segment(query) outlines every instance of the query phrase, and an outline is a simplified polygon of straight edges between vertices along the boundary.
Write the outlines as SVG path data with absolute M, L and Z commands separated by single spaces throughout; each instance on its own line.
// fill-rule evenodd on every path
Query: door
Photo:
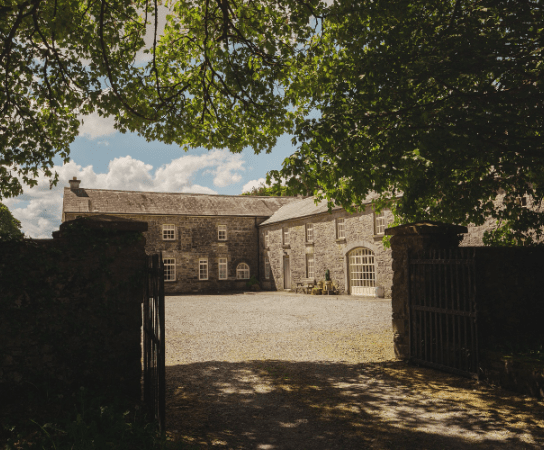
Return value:
M 375 296 L 375 266 L 374 255 L 371 250 L 364 248 L 359 248 L 351 251 L 348 255 L 350 286 L 350 291 L 352 295 L 365 296 Z
M 284 256 L 283 260 L 284 274 L 284 289 L 291 289 L 291 278 L 290 263 L 289 258 L 288 256 Z

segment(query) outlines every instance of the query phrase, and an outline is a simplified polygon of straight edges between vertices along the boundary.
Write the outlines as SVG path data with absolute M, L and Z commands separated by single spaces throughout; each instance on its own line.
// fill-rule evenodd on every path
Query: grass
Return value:
M 28 449 L 59 450 L 105 450 L 109 449 L 132 450 L 153 450 L 172 449 L 166 438 L 159 433 L 155 424 L 149 421 L 143 411 L 126 400 L 118 397 L 112 397 L 103 393 L 94 393 L 82 388 L 70 395 L 56 394 L 32 389 L 18 399 L 12 399 L 8 407 L 3 406 L 1 413 L 0 442 L 4 442 L 2 450 L 24 450 Z

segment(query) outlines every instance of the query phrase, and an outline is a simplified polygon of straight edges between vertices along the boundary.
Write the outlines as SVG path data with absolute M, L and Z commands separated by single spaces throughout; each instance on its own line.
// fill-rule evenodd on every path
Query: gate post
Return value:
M 392 287 L 392 323 L 394 335 L 394 349 L 396 358 L 408 359 L 410 355 L 409 340 L 409 294 L 408 261 L 411 253 L 433 249 L 444 249 L 457 248 L 462 238 L 461 234 L 468 232 L 467 227 L 431 221 L 421 221 L 423 222 L 412 223 L 386 229 L 385 234 L 391 236 L 390 242 L 392 253 L 393 282 Z

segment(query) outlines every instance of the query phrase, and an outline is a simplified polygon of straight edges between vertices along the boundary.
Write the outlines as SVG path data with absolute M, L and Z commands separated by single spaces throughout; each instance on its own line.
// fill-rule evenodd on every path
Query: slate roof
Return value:
M 286 204 L 279 209 L 269 218 L 260 224 L 260 226 L 271 224 L 293 219 L 311 216 L 328 212 L 327 200 L 322 200 L 316 205 L 314 197 L 308 197 L 298 202 Z M 372 193 L 368 195 L 363 203 L 369 203 L 379 195 Z M 343 209 L 339 206 L 335 206 L 331 210 L 338 210 Z
M 206 194 L 145 192 L 81 188 L 77 189 L 71 189 L 64 187 L 63 213 L 88 212 L 107 214 L 185 215 L 200 216 L 236 216 L 269 217 L 279 208 L 289 203 L 300 202 L 300 197 L 267 197 L 245 196 L 212 195 Z

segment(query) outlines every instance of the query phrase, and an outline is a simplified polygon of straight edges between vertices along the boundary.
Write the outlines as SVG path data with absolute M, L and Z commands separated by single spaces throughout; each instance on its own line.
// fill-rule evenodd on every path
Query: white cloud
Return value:
M 55 166 L 53 170 L 59 174 L 59 181 L 56 187 L 49 189 L 49 180 L 41 173 L 34 188 L 27 188 L 22 196 L 2 200 L 10 209 L 15 217 L 21 221 L 23 230 L 28 237 L 39 238 L 50 238 L 52 231 L 57 230 L 61 222 L 63 188 L 69 185 L 68 181 L 74 176 L 81 180 L 81 188 L 93 188 L 144 191 L 218 194 L 215 190 L 194 182 L 198 177 L 207 173 L 214 175 L 213 182 L 215 186 L 223 187 L 240 181 L 242 177 L 239 172 L 244 171 L 244 161 L 241 155 L 231 153 L 226 150 L 217 150 L 201 155 L 186 155 L 156 169 L 151 165 L 128 156 L 115 158 L 110 162 L 106 173 L 96 173 L 91 165 L 84 167 L 72 161 L 62 166 Z
M 242 188 L 242 192 L 249 192 L 254 188 L 258 188 L 262 186 L 265 186 L 266 182 L 265 178 L 260 178 L 256 180 L 252 180 L 246 183 Z
M 91 139 L 95 139 L 99 137 L 112 135 L 118 131 L 114 127 L 114 117 L 102 117 L 96 112 L 92 113 L 92 114 L 84 116 L 80 116 L 80 118 L 83 122 L 79 130 L 79 135 Z M 106 142 L 100 140 L 99 144 Z

